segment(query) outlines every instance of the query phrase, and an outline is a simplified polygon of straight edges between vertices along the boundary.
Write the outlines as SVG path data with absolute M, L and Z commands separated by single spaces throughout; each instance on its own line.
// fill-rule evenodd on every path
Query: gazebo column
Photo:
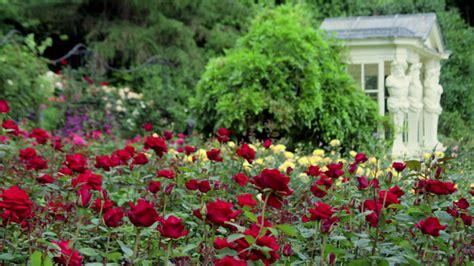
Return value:
M 421 63 L 416 62 L 410 65 L 408 76 L 410 81 L 408 97 L 409 108 L 408 109 L 408 126 L 407 155 L 410 158 L 420 157 L 421 151 L 419 141 L 419 128 L 421 112 L 423 108 L 423 87 L 420 79 L 420 75 Z
M 404 142 L 404 129 L 405 119 L 409 106 L 408 101 L 409 85 L 410 81 L 406 74 L 407 64 L 405 60 L 397 59 L 391 63 L 391 73 L 386 80 L 386 85 L 388 89 L 389 95 L 387 103 L 387 107 L 393 118 L 395 130 L 393 147 L 392 148 L 392 157 L 399 158 L 403 158 L 406 154 L 407 148 Z
M 424 150 L 429 152 L 434 150 L 439 151 L 444 151 L 445 147 L 438 141 L 438 120 L 442 110 L 440 103 L 441 95 L 443 92 L 443 87 L 439 84 L 440 70 L 440 64 L 439 60 L 431 59 L 426 64 L 424 84 L 423 111 L 424 146 Z

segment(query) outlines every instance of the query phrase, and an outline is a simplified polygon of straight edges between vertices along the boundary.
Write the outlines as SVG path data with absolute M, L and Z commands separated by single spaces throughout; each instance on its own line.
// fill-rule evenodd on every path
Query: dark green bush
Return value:
M 197 87 L 197 95 L 192 101 L 192 106 L 196 113 L 198 124 L 204 132 L 210 132 L 219 127 L 227 127 L 240 136 L 246 138 L 254 136 L 258 138 L 269 137 L 288 138 L 290 143 L 303 142 L 316 144 L 329 142 L 333 138 L 341 139 L 347 148 L 364 146 L 372 139 L 379 120 L 376 104 L 355 87 L 339 57 L 341 49 L 333 40 L 326 39 L 325 34 L 311 26 L 311 17 L 299 6 L 284 5 L 272 10 L 267 10 L 260 14 L 253 22 L 248 33 L 238 40 L 235 48 L 227 52 L 225 56 L 211 60 Z

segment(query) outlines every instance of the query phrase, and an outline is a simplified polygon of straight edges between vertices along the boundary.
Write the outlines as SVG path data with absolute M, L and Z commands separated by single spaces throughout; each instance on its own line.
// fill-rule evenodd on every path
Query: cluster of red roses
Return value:
M 193 155 L 196 151 L 196 147 L 186 145 L 185 135 L 180 134 L 175 138 L 171 132 L 166 131 L 161 136 L 155 135 L 145 136 L 142 145 L 135 143 L 141 137 L 110 153 L 93 157 L 88 150 L 81 150 L 76 147 L 65 149 L 61 139 L 40 128 L 35 128 L 29 132 L 23 131 L 12 120 L 4 120 L 2 126 L 13 139 L 23 139 L 32 146 L 20 149 L 14 159 L 22 163 L 14 169 L 16 174 L 26 169 L 27 176 L 33 174 L 39 184 L 57 184 L 68 193 L 76 193 L 75 202 L 71 202 L 59 195 L 47 195 L 44 199 L 47 203 L 42 205 L 35 194 L 31 194 L 33 202 L 26 191 L 31 192 L 23 183 L 1 190 L 0 199 L 1 220 L 4 226 L 19 224 L 24 228 L 33 228 L 32 224 L 38 222 L 35 216 L 44 212 L 48 221 L 72 222 L 78 208 L 84 208 L 107 227 L 114 228 L 126 225 L 126 217 L 135 228 L 147 228 L 154 225 L 162 238 L 176 239 L 197 235 L 191 222 L 180 218 L 193 219 L 172 210 L 168 213 L 157 209 L 175 190 L 184 191 L 201 200 L 200 207 L 186 208 L 208 229 L 219 235 L 212 239 L 214 248 L 228 255 L 231 251 L 236 255 L 217 258 L 211 252 L 214 265 L 247 265 L 247 261 L 260 261 L 266 264 L 276 263 L 282 256 L 292 256 L 292 246 L 284 241 L 286 236 L 276 235 L 273 222 L 309 223 L 313 221 L 319 225 L 318 230 L 324 236 L 342 228 L 342 217 L 364 212 L 366 223 L 378 231 L 382 223 L 391 224 L 390 215 L 398 210 L 389 206 L 400 204 L 408 198 L 399 186 L 392 184 L 391 173 L 384 179 L 376 177 L 357 176 L 358 168 L 369 159 L 362 153 L 356 154 L 353 161 L 347 164 L 342 162 L 330 163 L 324 166 L 310 165 L 304 169 L 312 184 L 299 191 L 296 185 L 291 187 L 293 169 L 287 169 L 286 174 L 277 169 L 253 165 L 258 153 L 251 145 L 244 143 L 232 150 L 221 144 L 221 149 L 211 148 L 206 151 L 207 163 L 215 167 L 198 169 L 207 177 L 199 178 L 194 175 L 182 174 L 187 171 L 180 167 L 179 157 L 168 160 L 168 150 L 173 149 L 183 157 L 192 156 L 191 165 L 200 160 Z M 119 175 L 134 171 L 147 171 L 151 168 L 156 174 L 143 179 L 148 188 L 138 190 L 139 198 L 133 201 L 128 200 L 128 206 L 113 201 L 113 197 L 109 192 L 113 192 L 112 180 L 108 180 L 111 173 Z M 417 180 L 412 188 L 418 199 L 453 194 L 458 190 L 453 182 L 440 181 L 441 171 L 437 171 L 435 177 Z M 53 258 L 57 264 L 81 265 L 84 259 L 69 241 L 59 237 L 58 241 L 52 240 L 58 247 L 59 254 Z M 461 198 L 445 209 L 453 218 L 461 220 L 465 226 L 472 226 L 468 199 Z M 441 224 L 437 217 L 427 215 L 425 220 L 417 220 L 415 227 L 425 234 L 436 237 L 448 226 Z M 254 166 L 253 170 L 242 169 L 237 171 L 232 170 L 228 178 L 213 177 L 208 169 L 216 169 L 229 159 Z M 336 187 L 339 182 L 347 189 L 352 188 L 363 197 L 342 203 L 333 199 L 335 194 L 340 194 Z M 231 131 L 221 127 L 217 132 L 217 140 L 221 143 L 230 142 Z M 49 162 L 45 157 L 48 142 L 56 154 L 63 154 L 70 149 L 72 153 L 54 157 Z M 302 206 L 292 213 L 288 212 L 288 206 L 295 206 L 291 200 L 300 196 Z M 396 161 L 391 167 L 400 175 L 408 166 Z M 9 109 L 8 102 L 0 101 L 0 114 L 8 113 Z M 143 126 L 146 132 L 153 131 L 153 125 L 149 122 Z M 265 140 L 262 144 L 267 150 L 272 144 L 271 140 Z M 334 262 L 336 254 L 330 253 L 329 262 Z M 248 188 L 250 193 L 235 193 Z M 250 213 L 256 219 L 244 219 Z M 149 155 L 149 150 L 155 151 L 155 157 Z M 238 185 L 233 191 L 230 183 Z M 160 194 L 162 183 L 167 184 Z M 226 193 L 235 197 L 228 200 Z M 235 237 L 228 235 L 229 230 Z

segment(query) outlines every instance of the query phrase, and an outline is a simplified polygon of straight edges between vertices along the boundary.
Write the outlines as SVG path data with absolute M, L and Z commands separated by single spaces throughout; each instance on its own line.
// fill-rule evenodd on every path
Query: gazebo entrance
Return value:
M 339 39 L 343 40 L 348 49 L 348 54 L 346 60 L 348 64 L 348 71 L 360 85 L 364 92 L 378 103 L 380 115 L 390 115 L 394 125 L 394 143 L 392 149 L 392 156 L 399 159 L 419 157 L 425 151 L 441 151 L 446 148 L 439 142 L 437 134 L 438 118 L 441 112 L 440 99 L 443 89 L 439 83 L 440 69 L 440 60 L 449 58 L 449 52 L 444 49 L 441 32 L 434 13 L 422 14 L 386 16 L 331 18 L 325 19 L 320 28 L 332 33 Z

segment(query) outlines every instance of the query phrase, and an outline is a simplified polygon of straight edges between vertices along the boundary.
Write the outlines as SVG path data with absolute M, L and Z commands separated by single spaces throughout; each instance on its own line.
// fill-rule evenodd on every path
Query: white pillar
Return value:
M 392 62 L 391 67 L 391 73 L 387 78 L 386 83 L 389 94 L 387 105 L 389 111 L 392 115 L 395 129 L 394 140 L 392 151 L 392 157 L 399 158 L 403 158 L 406 154 L 407 149 L 403 139 L 405 119 L 409 106 L 408 101 L 409 79 L 406 75 L 407 64 L 405 60 L 397 60 Z
M 421 63 L 413 63 L 410 67 L 408 76 L 409 76 L 410 81 L 408 99 L 409 104 L 408 115 L 408 127 L 407 156 L 410 158 L 415 158 L 421 156 L 421 149 L 419 143 L 419 135 L 418 131 L 421 112 L 423 108 L 423 87 L 420 79 L 420 75 Z
M 444 151 L 445 147 L 439 142 L 437 134 L 438 122 L 439 115 L 441 114 L 442 110 L 440 103 L 441 95 L 443 92 L 443 87 L 439 84 L 440 68 L 440 64 L 439 60 L 431 59 L 426 64 L 424 84 L 424 95 L 423 102 L 424 106 L 423 110 L 424 146 L 424 151 L 430 152 L 434 150 L 439 151 Z

